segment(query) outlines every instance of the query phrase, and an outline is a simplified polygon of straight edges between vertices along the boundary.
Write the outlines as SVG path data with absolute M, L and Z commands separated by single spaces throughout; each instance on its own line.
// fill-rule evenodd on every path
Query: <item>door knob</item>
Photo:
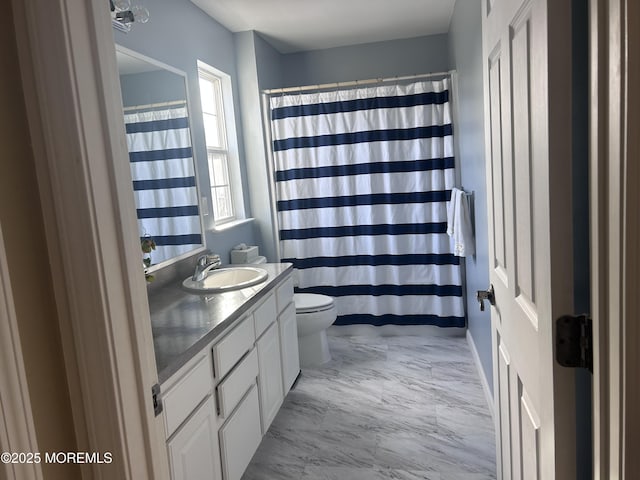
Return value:
M 490 285 L 489 290 L 481 290 L 477 291 L 477 295 L 476 296 L 478 301 L 480 305 L 480 310 L 485 311 L 484 300 L 488 300 L 491 305 L 495 305 L 495 293 L 493 285 Z

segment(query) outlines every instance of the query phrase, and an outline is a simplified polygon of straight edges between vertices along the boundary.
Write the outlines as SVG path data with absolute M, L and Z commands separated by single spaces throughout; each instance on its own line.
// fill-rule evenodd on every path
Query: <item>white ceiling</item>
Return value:
M 448 31 L 455 0 L 190 0 L 232 32 L 254 30 L 258 32 L 282 53 L 330 48 L 342 46 L 407 38 L 444 33 Z

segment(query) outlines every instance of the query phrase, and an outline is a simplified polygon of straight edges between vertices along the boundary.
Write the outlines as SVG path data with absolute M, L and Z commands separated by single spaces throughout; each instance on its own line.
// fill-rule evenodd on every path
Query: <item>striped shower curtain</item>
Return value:
M 455 180 L 449 80 L 440 81 L 425 81 L 409 84 L 316 93 L 272 96 L 270 100 L 281 260 L 292 263 L 297 270 L 300 292 L 319 293 L 335 297 L 339 316 L 335 324 L 412 325 L 435 325 L 445 327 L 465 326 L 460 259 L 453 255 L 447 229 L 446 206 Z
M 125 122 L 127 139 L 140 235 L 153 237 L 157 246 L 151 257 L 154 265 L 192 250 L 202 243 L 197 191 L 190 132 L 186 106 L 159 110 L 143 111 L 125 114 Z

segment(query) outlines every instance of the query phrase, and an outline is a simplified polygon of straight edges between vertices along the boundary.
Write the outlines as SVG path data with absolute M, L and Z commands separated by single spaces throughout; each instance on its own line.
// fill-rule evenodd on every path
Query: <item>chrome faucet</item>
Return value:
M 210 270 L 217 267 L 221 265 L 220 255 L 215 254 L 211 255 L 205 254 L 198 257 L 196 264 L 194 273 L 192 277 L 192 281 L 201 281 L 205 279 L 207 275 Z

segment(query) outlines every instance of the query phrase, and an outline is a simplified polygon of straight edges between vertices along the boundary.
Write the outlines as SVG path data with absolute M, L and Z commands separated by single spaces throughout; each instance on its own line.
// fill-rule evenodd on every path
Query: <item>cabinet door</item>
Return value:
M 186 423 L 182 426 L 168 443 L 172 480 L 221 480 L 220 459 L 213 398 L 209 396 Z
M 224 480 L 240 480 L 246 468 L 250 462 L 262 439 L 260 423 L 259 404 L 257 391 L 254 385 L 243 399 L 236 410 L 220 430 L 220 443 Z
M 281 357 L 278 324 L 274 322 L 257 342 L 258 357 L 260 373 L 259 373 L 260 407 L 262 423 L 262 430 L 265 434 L 279 409 L 283 399 L 283 391 Z
M 297 377 L 300 371 L 297 328 L 295 309 L 295 305 L 291 302 L 279 317 L 279 322 L 282 364 L 282 371 L 284 394 L 288 393 Z

